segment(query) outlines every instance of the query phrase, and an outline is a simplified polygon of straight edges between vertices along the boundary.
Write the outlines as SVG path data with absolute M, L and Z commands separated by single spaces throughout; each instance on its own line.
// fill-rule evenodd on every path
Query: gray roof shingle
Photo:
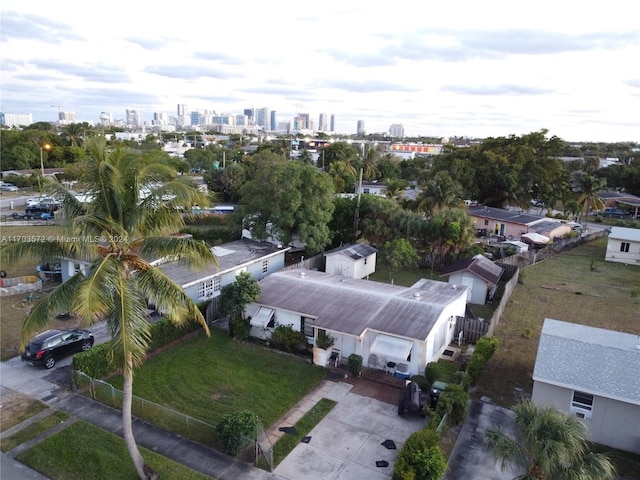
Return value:
M 640 405 L 640 336 L 609 330 L 586 326 L 547 318 L 543 324 L 533 376 L 533 380 L 586 392 L 600 396 Z
M 448 267 L 444 269 L 442 276 L 448 276 L 454 273 L 464 271 L 468 271 L 480 278 L 496 286 L 504 270 L 504 269 L 482 255 L 479 254 L 473 257 L 456 261 Z
M 331 251 L 326 253 L 325 256 L 329 256 L 333 255 L 338 254 L 344 255 L 355 260 L 366 257 L 378 251 L 376 248 L 368 244 L 362 243 L 348 245 L 341 247 L 339 247 Z
M 260 281 L 261 294 L 257 303 L 274 308 L 297 312 L 316 318 L 314 325 L 321 328 L 359 336 L 368 328 L 379 331 L 420 340 L 425 340 L 446 306 L 461 296 L 466 297 L 466 288 L 453 287 L 447 283 L 422 279 L 410 288 L 306 270 L 291 270 L 272 274 Z

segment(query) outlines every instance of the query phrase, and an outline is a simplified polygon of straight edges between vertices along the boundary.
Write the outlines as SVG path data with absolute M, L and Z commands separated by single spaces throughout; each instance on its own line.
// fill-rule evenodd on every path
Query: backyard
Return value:
M 516 400 L 520 391 L 530 395 L 532 388 L 532 376 L 542 324 L 545 318 L 550 318 L 634 334 L 640 334 L 640 268 L 604 261 L 607 238 L 605 237 L 521 270 L 521 283 L 517 286 L 497 327 L 495 334 L 500 341 L 500 347 L 483 372 L 476 391 L 478 397 L 486 395 L 499 405 L 510 407 Z

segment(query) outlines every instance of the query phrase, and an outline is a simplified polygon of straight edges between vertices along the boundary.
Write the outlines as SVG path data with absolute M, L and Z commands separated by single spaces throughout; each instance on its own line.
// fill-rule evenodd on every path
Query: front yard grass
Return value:
M 640 334 L 640 298 L 636 293 L 640 284 L 640 267 L 604 261 L 607 238 L 605 237 L 521 270 L 522 284 L 517 286 L 494 333 L 500 341 L 500 346 L 494 356 L 487 364 L 479 380 L 476 395 L 486 395 L 502 406 L 509 407 L 517 401 L 516 388 L 522 389 L 525 394 L 532 393 L 532 376 L 542 325 L 545 318 L 549 318 L 634 334 Z
M 290 355 L 283 354 L 255 344 L 239 342 L 230 338 L 225 332 L 213 329 L 211 336 L 197 335 L 161 354 L 147 360 L 136 372 L 133 389 L 135 395 L 186 414 L 215 426 L 226 414 L 243 411 L 249 411 L 255 414 L 267 428 L 291 408 L 326 376 L 326 370 Z M 110 381 L 118 390 L 122 388 L 122 377 L 115 377 Z
M 0 408 L 0 431 L 4 431 L 24 421 L 40 412 L 49 408 L 45 403 L 23 394 L 15 392 L 2 399 L 2 408 Z
M 60 423 L 69 417 L 66 413 L 57 411 L 37 422 L 33 423 L 25 428 L 6 438 L 3 438 L 0 442 L 0 450 L 3 452 L 7 452 L 19 445 L 38 436 L 42 433 Z
M 39 443 L 16 457 L 17 460 L 53 480 L 102 480 L 106 478 L 113 479 L 134 480 L 138 477 L 123 440 L 116 435 L 82 421 L 78 421 Z M 206 480 L 211 478 L 155 453 L 140 447 L 141 453 L 145 460 L 160 476 L 164 480 Z
M 432 273 L 432 271 L 427 269 L 413 268 L 405 268 L 396 270 L 392 270 L 388 267 L 377 263 L 375 272 L 369 276 L 370 280 L 386 283 L 391 283 L 402 286 L 409 287 L 416 283 L 420 279 L 425 278 L 437 281 L 446 281 L 446 279 L 441 278 L 438 273 Z

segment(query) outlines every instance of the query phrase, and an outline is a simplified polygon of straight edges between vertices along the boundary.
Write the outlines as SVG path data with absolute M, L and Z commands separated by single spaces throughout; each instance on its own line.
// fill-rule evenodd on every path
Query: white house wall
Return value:
M 486 282 L 480 278 L 468 272 L 459 272 L 449 275 L 449 283 L 455 285 L 463 287 L 464 286 L 470 287 L 467 293 L 467 299 L 468 303 L 483 305 L 486 303 L 487 287 Z
M 613 262 L 622 263 L 630 265 L 640 265 L 640 243 L 633 241 L 609 238 L 607 244 L 607 248 L 604 260 Z M 629 252 L 622 252 L 620 249 L 623 242 L 629 243 Z
M 354 266 L 356 278 L 365 278 L 369 275 L 375 273 L 376 261 L 376 253 L 372 253 L 372 254 L 368 256 L 357 261 Z
M 355 277 L 355 264 L 353 260 L 342 255 L 332 255 L 327 257 L 326 266 L 326 273 L 340 275 L 351 278 Z M 362 277 L 356 277 L 357 279 Z
M 594 442 L 615 448 L 640 454 L 640 406 L 600 396 L 594 395 L 592 415 L 590 420 L 585 420 Z M 537 404 L 554 407 L 569 414 L 573 395 L 573 389 L 553 385 L 539 381 L 534 381 L 532 396 L 532 401 Z

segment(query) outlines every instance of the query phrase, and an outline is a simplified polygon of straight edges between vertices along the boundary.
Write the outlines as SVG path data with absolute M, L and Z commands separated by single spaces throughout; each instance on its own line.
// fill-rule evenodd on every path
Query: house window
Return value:
M 489 225 L 489 221 L 488 219 L 484 219 L 484 226 L 488 226 Z
M 213 280 L 213 288 L 214 292 L 217 292 L 221 290 L 221 278 L 219 277 L 215 277 Z
M 627 253 L 629 252 L 630 244 L 629 242 L 621 242 L 620 251 L 623 252 Z
M 313 327 L 314 325 L 314 319 L 309 317 L 306 317 L 302 316 L 301 319 L 301 330 L 304 334 L 305 336 L 309 337 L 313 337 L 314 335 Z
M 198 298 L 205 298 L 213 296 L 214 288 L 214 279 L 210 279 L 204 281 L 199 284 L 198 289 Z
M 592 412 L 593 408 L 594 396 L 590 394 L 578 391 L 574 391 L 573 394 L 571 406 L 570 411 L 571 414 L 579 418 L 586 419 L 590 419 Z
M 364 188 L 363 191 L 363 193 L 368 194 L 370 193 L 370 189 L 368 188 Z
M 262 273 L 266 274 L 268 271 L 268 259 L 266 259 L 262 261 Z
M 367 263 L 367 259 L 365 256 L 364 261 L 365 266 Z

